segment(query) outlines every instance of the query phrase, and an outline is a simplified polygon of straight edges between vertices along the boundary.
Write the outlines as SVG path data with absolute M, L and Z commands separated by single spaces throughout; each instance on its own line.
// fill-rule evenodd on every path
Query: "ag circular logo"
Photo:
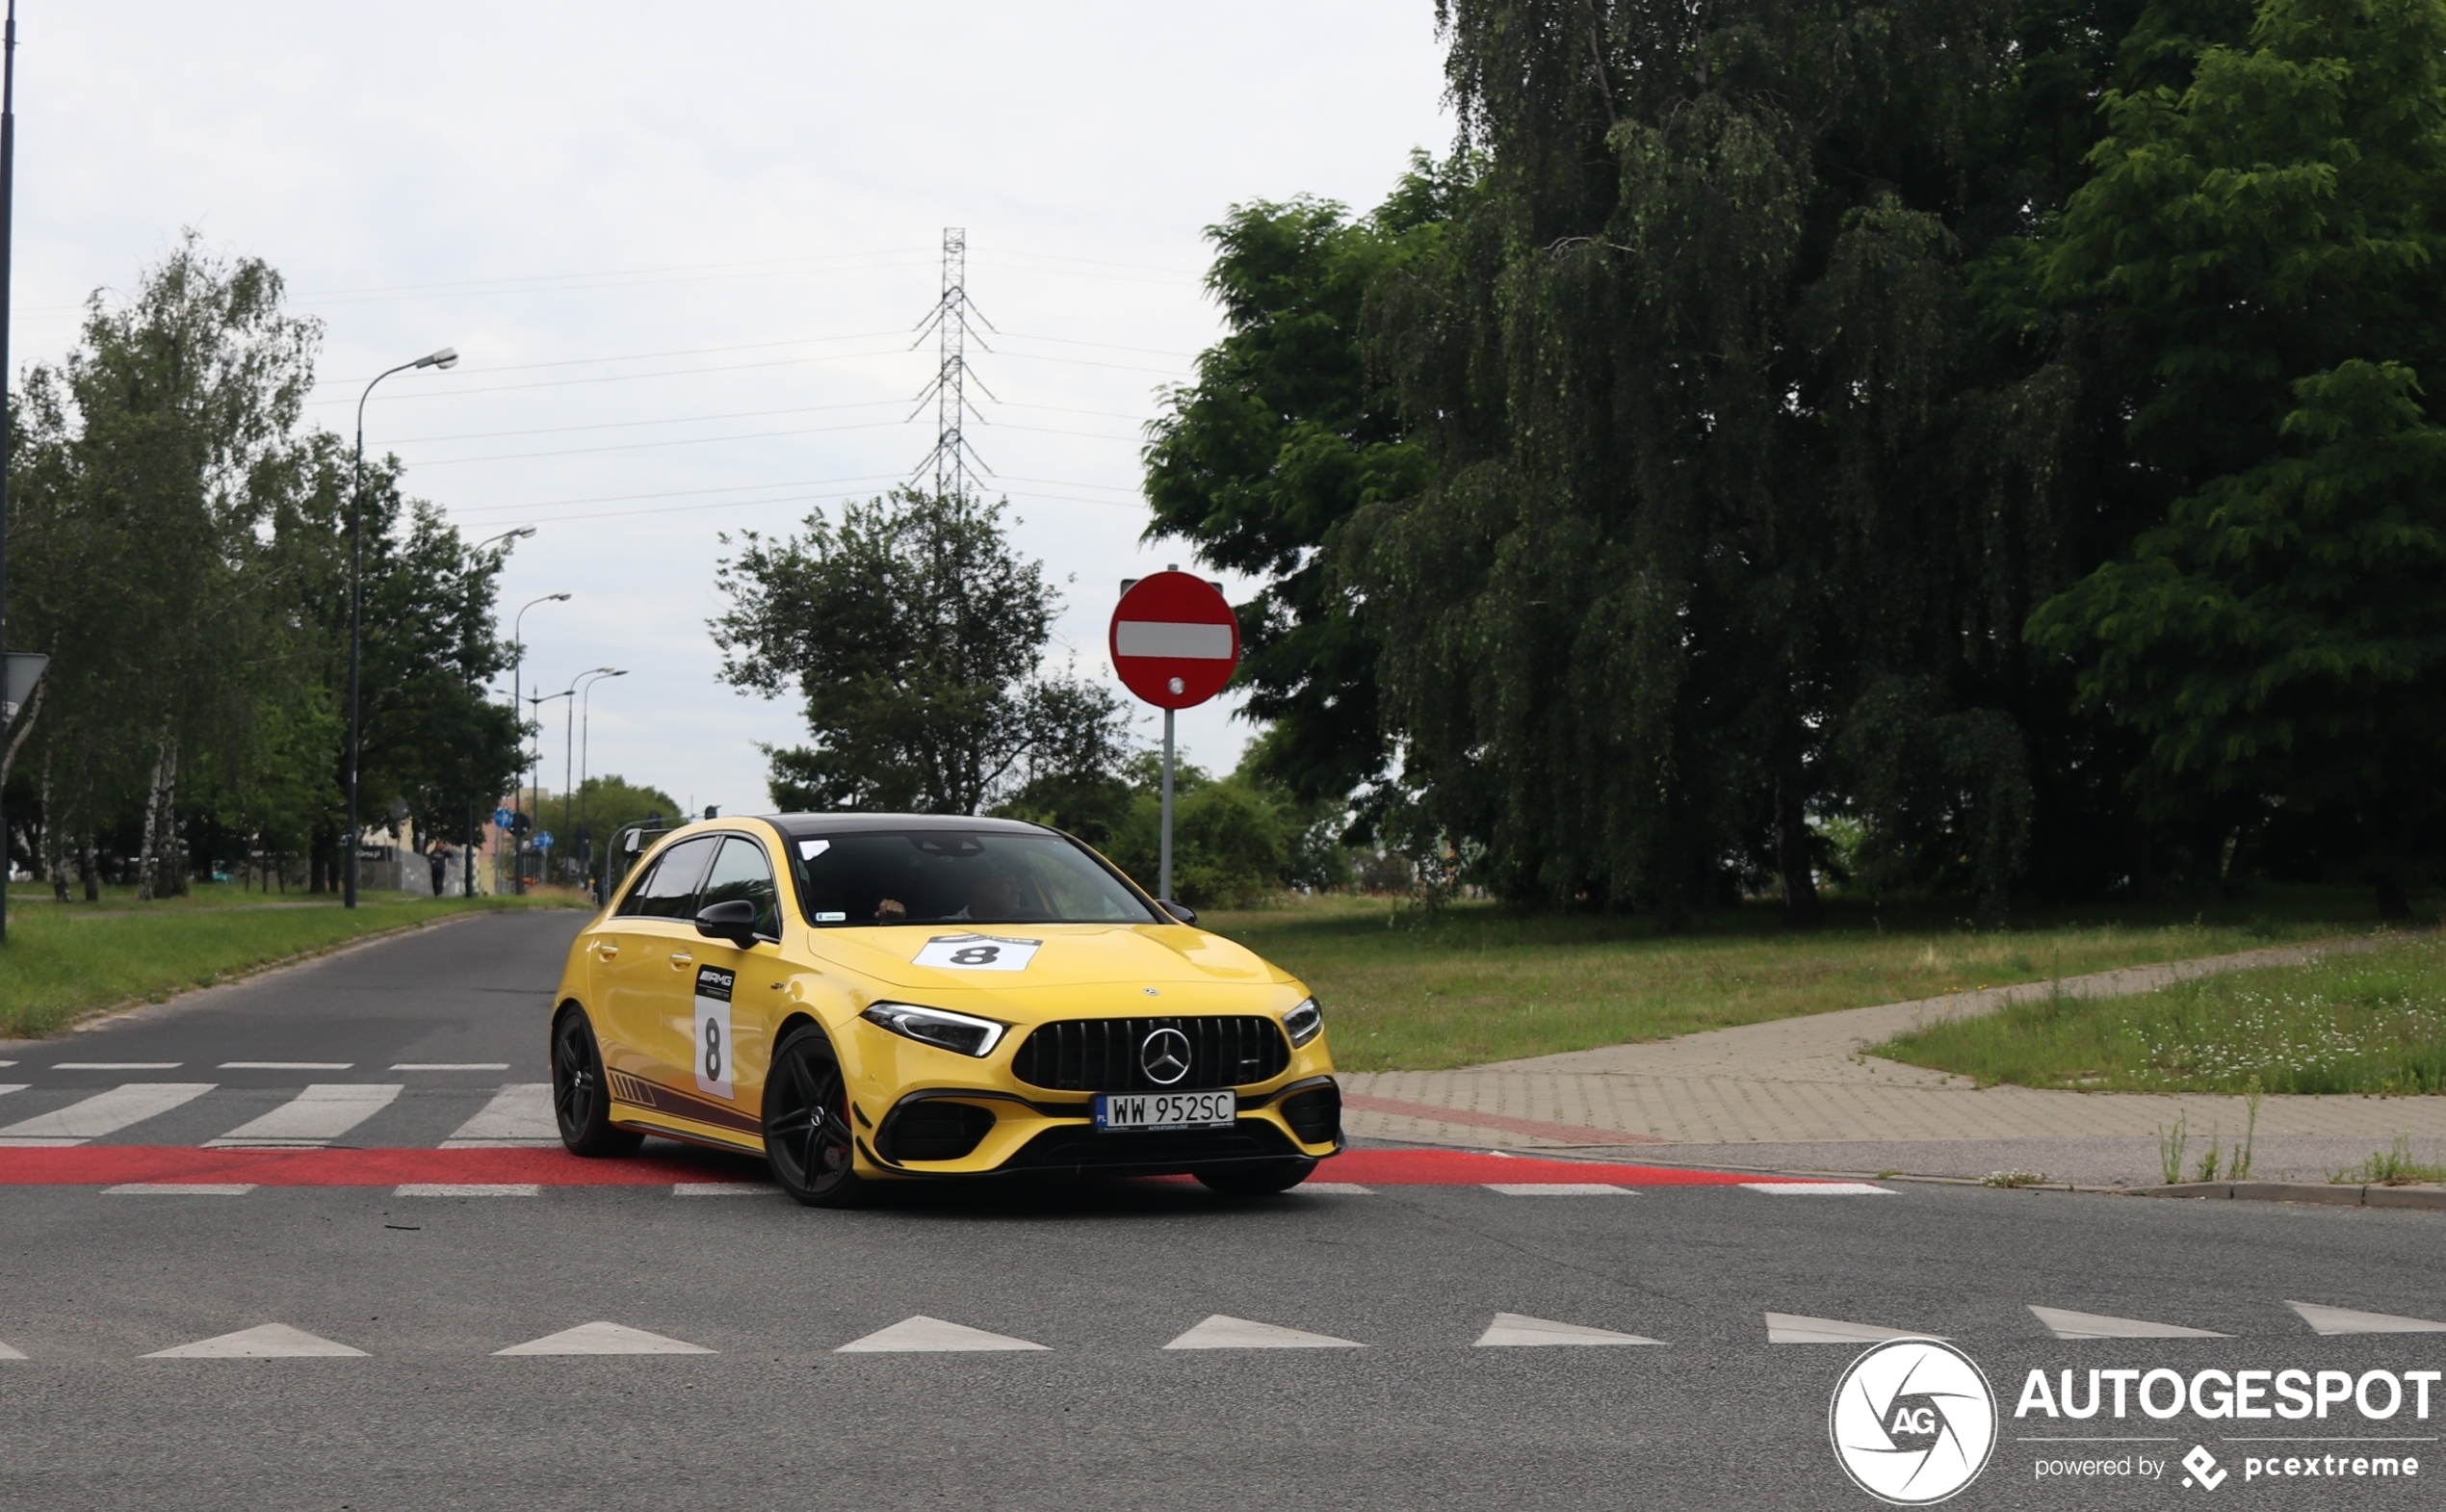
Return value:
M 1986 1467 L 1996 1439 L 1997 1406 L 1990 1384 L 1974 1361 L 1949 1344 L 1928 1339 L 1902 1339 L 1876 1345 L 1856 1359 L 1838 1382 L 1830 1408 L 1829 1432 L 1838 1462 L 1861 1489 L 1892 1505 L 1918 1506 L 1943 1501 L 1969 1485 Z

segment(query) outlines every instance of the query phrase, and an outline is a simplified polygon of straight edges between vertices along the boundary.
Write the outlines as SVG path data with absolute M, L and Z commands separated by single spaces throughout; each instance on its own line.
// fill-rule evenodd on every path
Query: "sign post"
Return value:
M 1134 695 L 1164 710 L 1158 899 L 1170 903 L 1173 890 L 1173 815 L 1176 712 L 1210 700 L 1229 684 L 1240 648 L 1237 621 L 1227 599 L 1215 585 L 1169 566 L 1162 573 L 1125 582 L 1108 632 L 1108 647 L 1115 671 Z

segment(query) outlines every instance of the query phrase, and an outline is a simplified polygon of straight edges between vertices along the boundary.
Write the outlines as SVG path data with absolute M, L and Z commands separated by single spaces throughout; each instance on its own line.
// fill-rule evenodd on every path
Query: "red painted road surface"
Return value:
M 270 1186 L 378 1186 L 411 1183 L 524 1184 L 568 1186 L 669 1185 L 678 1182 L 749 1178 L 747 1159 L 686 1155 L 612 1160 L 581 1159 L 557 1149 L 441 1149 L 426 1148 L 256 1150 L 159 1146 L 85 1146 L 0 1150 L 0 1186 L 104 1186 L 123 1184 L 251 1184 Z M 1629 1186 L 1715 1186 L 1791 1179 L 1654 1166 L 1499 1157 L 1457 1150 L 1370 1150 L 1350 1151 L 1320 1165 L 1316 1179 L 1379 1186 L 1598 1183 Z

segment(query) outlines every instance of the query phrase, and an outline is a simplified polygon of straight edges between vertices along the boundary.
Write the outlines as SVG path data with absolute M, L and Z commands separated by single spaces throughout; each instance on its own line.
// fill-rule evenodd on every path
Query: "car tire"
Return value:
M 552 1096 L 557 1124 L 564 1148 L 581 1157 L 615 1157 L 634 1155 L 642 1144 L 642 1134 L 614 1127 L 609 1120 L 610 1097 L 598 1044 L 583 1010 L 573 1004 L 564 1008 L 555 1022 L 551 1045 Z
M 872 1196 L 872 1183 L 855 1173 L 855 1136 L 848 1123 L 849 1102 L 838 1057 L 825 1034 L 814 1025 L 804 1025 L 785 1035 L 775 1050 L 766 1080 L 763 1113 L 767 1157 L 777 1185 L 799 1202 L 812 1207 L 843 1208 L 860 1206 Z
M 1314 1172 L 1317 1162 L 1312 1160 L 1287 1160 L 1259 1165 L 1196 1173 L 1196 1180 L 1212 1191 L 1224 1196 L 1249 1197 L 1278 1194 L 1298 1186 Z

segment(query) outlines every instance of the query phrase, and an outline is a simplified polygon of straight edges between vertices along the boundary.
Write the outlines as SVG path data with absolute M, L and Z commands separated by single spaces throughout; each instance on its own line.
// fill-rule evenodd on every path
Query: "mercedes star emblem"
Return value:
M 1141 1066 L 1149 1080 L 1158 1085 L 1171 1085 L 1184 1078 L 1190 1067 L 1191 1047 L 1185 1035 L 1177 1029 L 1161 1028 L 1151 1032 L 1142 1043 L 1140 1056 Z

